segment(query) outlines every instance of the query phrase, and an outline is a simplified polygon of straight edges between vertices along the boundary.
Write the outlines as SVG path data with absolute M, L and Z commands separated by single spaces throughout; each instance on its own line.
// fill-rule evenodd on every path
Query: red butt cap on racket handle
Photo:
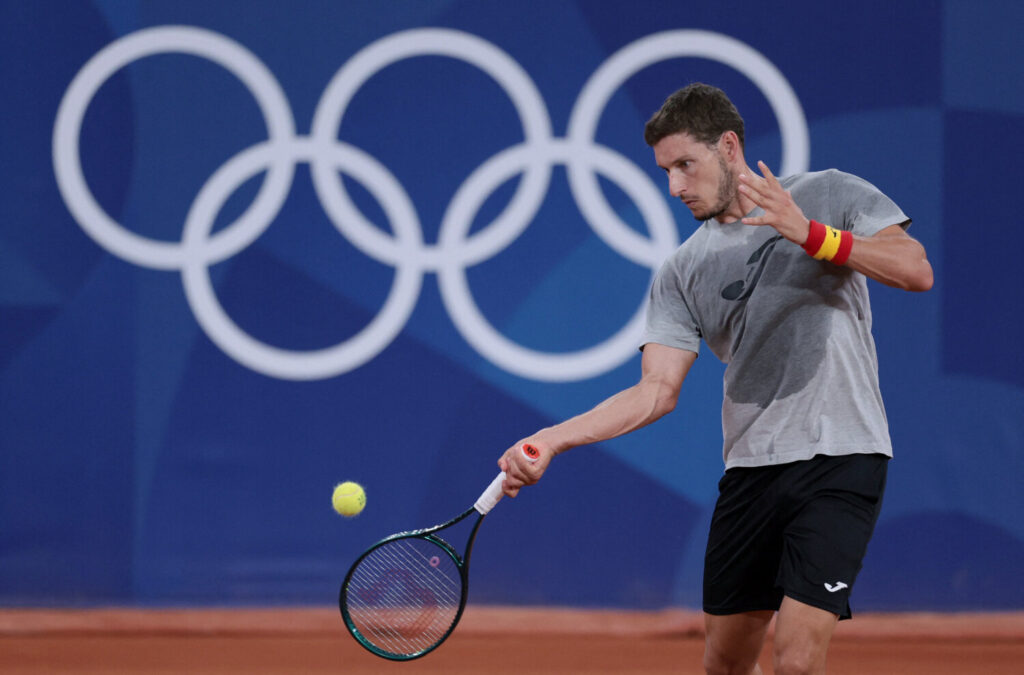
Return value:
M 524 457 L 531 462 L 535 462 L 541 458 L 541 454 L 538 448 L 532 444 L 526 443 L 521 446 L 520 449 Z
M 475 503 L 474 507 L 480 514 L 485 515 L 492 509 L 503 496 L 502 485 L 507 474 L 502 470 Z M 531 462 L 536 462 L 541 456 L 539 450 L 533 445 L 528 443 L 520 446 L 520 450 L 524 458 Z

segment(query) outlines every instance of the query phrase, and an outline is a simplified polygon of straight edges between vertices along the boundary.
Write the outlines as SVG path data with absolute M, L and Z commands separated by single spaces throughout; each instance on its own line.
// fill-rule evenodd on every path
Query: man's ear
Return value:
M 742 156 L 742 150 L 740 145 L 738 135 L 732 130 L 723 132 L 719 139 L 718 143 L 719 149 L 728 161 L 733 162 Z

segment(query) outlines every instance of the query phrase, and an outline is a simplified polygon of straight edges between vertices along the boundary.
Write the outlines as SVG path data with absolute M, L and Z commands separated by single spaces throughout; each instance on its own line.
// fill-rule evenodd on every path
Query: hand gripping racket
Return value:
M 469 559 L 477 532 L 483 519 L 503 496 L 501 487 L 506 473 L 501 471 L 471 508 L 447 522 L 428 528 L 394 534 L 373 545 L 357 559 L 348 572 L 340 588 L 339 607 L 347 629 L 360 644 L 375 655 L 397 661 L 411 660 L 425 655 L 437 648 L 452 632 L 461 618 L 467 601 Z M 440 536 L 441 532 L 456 525 L 473 514 L 477 514 L 462 555 Z M 541 457 L 535 446 L 525 444 L 520 448 L 525 458 L 532 462 Z

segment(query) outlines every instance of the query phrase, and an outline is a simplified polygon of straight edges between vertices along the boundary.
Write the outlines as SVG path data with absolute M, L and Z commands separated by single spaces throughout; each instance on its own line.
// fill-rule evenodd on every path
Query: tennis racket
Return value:
M 502 487 L 506 472 L 500 472 L 469 510 L 446 522 L 429 528 L 394 534 L 373 545 L 358 558 L 349 570 L 340 588 L 339 607 L 347 629 L 360 644 L 375 655 L 397 661 L 411 660 L 429 654 L 449 637 L 461 618 L 467 601 L 470 554 L 482 520 L 503 496 Z M 462 556 L 440 534 L 475 514 L 477 519 L 473 522 Z M 527 460 L 536 461 L 541 456 L 536 447 L 525 443 L 520 449 Z

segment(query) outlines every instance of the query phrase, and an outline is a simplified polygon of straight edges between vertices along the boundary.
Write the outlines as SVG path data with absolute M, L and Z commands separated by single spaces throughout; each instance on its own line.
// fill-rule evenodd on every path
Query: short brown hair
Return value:
M 645 141 L 649 146 L 653 146 L 667 136 L 678 133 L 687 133 L 700 142 L 710 145 L 716 143 L 725 131 L 734 131 L 738 137 L 741 149 L 744 145 L 744 122 L 736 108 L 725 93 L 719 88 L 701 83 L 693 83 L 671 94 L 660 108 L 645 125 L 644 134 Z

